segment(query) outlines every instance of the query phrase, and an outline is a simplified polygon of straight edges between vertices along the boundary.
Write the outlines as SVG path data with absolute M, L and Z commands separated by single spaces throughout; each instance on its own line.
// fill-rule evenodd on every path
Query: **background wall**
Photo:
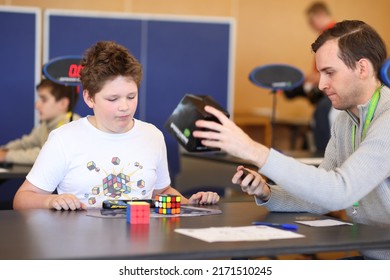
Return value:
M 310 45 L 316 37 L 307 24 L 304 12 L 306 8 L 312 1 L 308 0 L 212 0 L 114 0 L 108 1 L 80 0 L 0 0 L 1 5 L 30 6 L 44 8 L 51 8 L 85 10 L 138 13 L 208 16 L 227 16 L 236 18 L 236 56 L 234 90 L 234 113 L 264 111 L 262 108 L 271 108 L 272 98 L 268 92 L 253 85 L 248 81 L 248 74 L 254 67 L 268 63 L 288 63 L 298 67 L 305 72 L 309 71 L 312 64 L 313 57 L 310 50 Z M 388 46 L 390 44 L 390 33 L 387 28 L 390 24 L 390 19 L 387 15 L 390 8 L 390 1 L 384 0 L 327 0 L 329 6 L 336 20 L 349 19 L 361 19 L 372 25 L 381 34 Z M 313 108 L 304 100 L 285 100 L 283 96 L 278 96 L 278 116 L 287 117 L 309 118 Z

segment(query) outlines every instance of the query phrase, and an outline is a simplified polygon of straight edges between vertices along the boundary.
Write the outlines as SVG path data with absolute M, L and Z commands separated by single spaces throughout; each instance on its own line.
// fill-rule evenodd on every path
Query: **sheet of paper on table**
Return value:
M 225 242 L 248 241 L 265 241 L 274 239 L 278 239 L 301 238 L 305 236 L 292 231 L 283 230 L 271 227 L 265 226 L 245 226 L 243 227 L 219 227 L 201 228 L 191 229 L 187 228 L 175 229 L 175 232 L 208 242 Z
M 352 225 L 352 223 L 345 222 L 331 219 L 322 219 L 324 220 L 319 220 L 301 221 L 296 221 L 296 223 L 298 223 L 314 227 L 326 227 L 333 226 L 348 225 Z
M 0 173 L 10 172 L 9 171 L 9 170 L 4 168 L 0 168 Z

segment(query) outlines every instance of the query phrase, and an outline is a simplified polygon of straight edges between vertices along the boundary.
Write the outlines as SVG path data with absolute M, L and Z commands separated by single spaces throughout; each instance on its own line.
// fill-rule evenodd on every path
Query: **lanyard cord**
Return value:
M 374 94 L 371 99 L 368 110 L 366 118 L 364 122 L 362 135 L 361 140 L 362 141 L 365 139 L 367 132 L 372 120 L 379 101 L 380 95 L 380 91 L 383 86 L 383 84 L 378 88 L 377 88 Z M 352 128 L 352 147 L 354 152 L 356 148 L 355 145 L 356 145 L 355 141 L 357 125 L 355 123 Z M 355 208 L 359 206 L 359 202 L 358 201 L 353 204 L 354 209 Z
M 369 127 L 373 118 L 380 96 L 380 90 L 383 86 L 382 84 L 375 92 L 370 102 L 366 118 L 364 123 L 362 137 L 361 141 L 363 141 L 366 136 Z M 355 142 L 356 128 L 356 124 L 355 124 L 352 129 L 352 143 L 353 151 L 355 151 Z

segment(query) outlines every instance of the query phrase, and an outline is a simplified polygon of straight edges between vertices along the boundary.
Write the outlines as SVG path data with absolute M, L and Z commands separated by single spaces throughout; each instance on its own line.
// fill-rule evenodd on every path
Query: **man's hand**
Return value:
M 220 111 L 210 106 L 205 106 L 205 110 L 216 117 L 221 123 L 211 121 L 199 120 L 196 122 L 196 126 L 204 130 L 196 130 L 193 132 L 193 136 L 201 139 L 202 144 L 208 147 L 214 148 L 218 148 L 232 155 L 251 162 L 260 168 L 265 162 L 268 157 L 269 149 L 263 145 L 254 141 L 240 128 Z
M 267 201 L 270 197 L 271 193 L 270 189 L 265 180 L 260 174 L 255 171 L 248 169 L 244 168 L 244 166 L 238 166 L 237 171 L 234 175 L 232 179 L 232 183 L 240 185 L 242 191 L 250 195 L 254 195 L 263 201 Z

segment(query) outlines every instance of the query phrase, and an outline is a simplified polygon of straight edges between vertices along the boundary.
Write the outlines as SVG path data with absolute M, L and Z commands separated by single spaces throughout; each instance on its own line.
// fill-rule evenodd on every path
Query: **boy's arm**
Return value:
M 4 150 L 4 161 L 11 162 L 18 164 L 33 164 L 38 156 L 39 153 L 41 149 L 42 148 L 36 147 L 32 148 L 26 149 L 14 149 Z M 0 151 L 0 162 L 2 157 L 1 154 L 1 149 Z
M 41 134 L 43 134 L 44 133 L 43 128 L 41 125 L 33 129 L 30 133 L 31 134 L 24 135 L 20 138 L 13 140 L 9 142 L 3 146 L 2 147 L 10 150 L 15 149 L 27 149 L 35 147 L 39 147 L 40 148 L 41 143 L 40 145 Z
M 63 194 L 59 195 L 50 193 L 39 188 L 34 185 L 27 180 L 26 179 L 18 190 L 15 195 L 13 203 L 13 209 L 22 209 L 41 208 L 48 209 L 65 210 L 69 210 L 86 209 L 85 205 L 80 202 L 77 197 L 71 194 Z
M 42 144 L 41 142 L 42 134 L 45 133 L 43 127 L 39 125 L 39 127 L 34 128 L 30 134 L 25 135 L 21 138 L 8 142 L 6 145 L 2 146 L 4 153 L 4 161 L 12 162 L 19 164 L 33 164 L 35 161 L 41 149 Z

